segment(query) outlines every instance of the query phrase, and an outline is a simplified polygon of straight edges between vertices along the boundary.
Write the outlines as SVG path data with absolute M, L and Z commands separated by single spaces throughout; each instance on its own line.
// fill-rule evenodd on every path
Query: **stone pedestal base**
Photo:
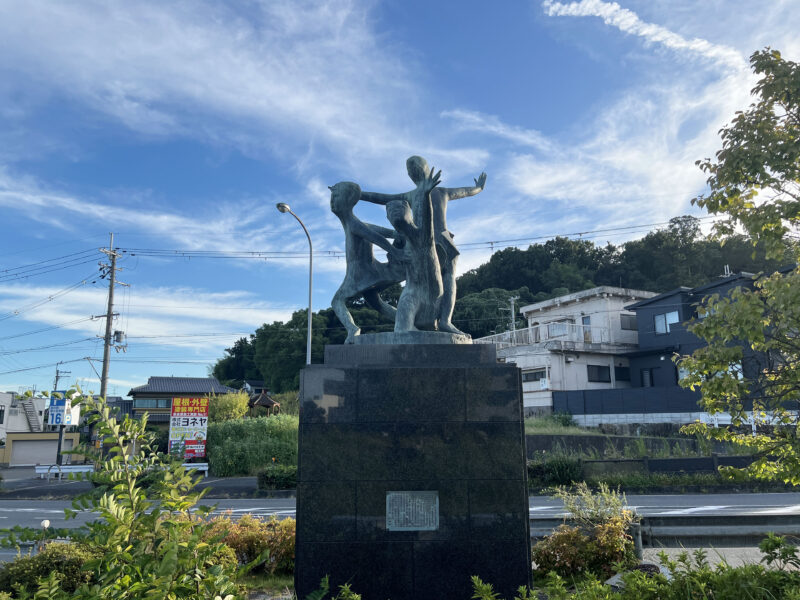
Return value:
M 301 376 L 301 413 L 297 503 L 296 592 L 301 599 L 317 588 L 322 577 L 328 575 L 333 589 L 346 582 L 366 600 L 468 599 L 472 595 L 470 577 L 477 574 L 505 597 L 512 597 L 518 586 L 529 584 L 531 562 L 520 375 L 516 366 L 496 363 L 494 345 L 425 345 L 327 346 L 325 364 L 306 367 Z

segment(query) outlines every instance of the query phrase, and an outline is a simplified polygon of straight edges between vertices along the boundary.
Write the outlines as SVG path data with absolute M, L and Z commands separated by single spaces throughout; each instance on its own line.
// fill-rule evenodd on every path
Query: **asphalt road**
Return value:
M 642 516 L 668 515 L 709 515 L 800 514 L 800 493 L 766 493 L 762 494 L 668 495 L 627 496 L 628 505 Z M 38 527 L 42 519 L 49 519 L 52 527 L 73 527 L 81 525 L 93 517 L 92 513 L 79 513 L 76 519 L 65 520 L 64 509 L 71 508 L 71 502 L 62 500 L 4 500 L 0 501 L 0 528 L 9 528 L 18 525 L 25 527 Z M 204 501 L 205 505 L 217 505 L 213 514 L 231 513 L 234 518 L 246 514 L 264 517 L 272 515 L 282 517 L 295 515 L 295 498 L 260 499 L 225 499 Z M 529 498 L 531 518 L 552 518 L 564 515 L 564 508 L 558 500 L 538 496 Z
M 800 493 L 764 493 L 760 494 L 666 495 L 627 496 L 628 506 L 644 516 L 669 515 L 769 515 L 800 514 Z M 43 519 L 49 520 L 52 528 L 70 528 L 80 526 L 95 517 L 88 512 L 79 513 L 76 518 L 65 520 L 64 508 L 71 508 L 71 502 L 63 500 L 24 500 L 2 499 L 0 503 L 0 528 L 10 528 L 16 526 L 39 528 Z M 205 504 L 217 506 L 212 514 L 230 514 L 235 518 L 244 514 L 265 517 L 272 515 L 283 517 L 295 515 L 295 498 L 268 499 L 234 499 L 210 500 Z M 564 509 L 559 501 L 546 497 L 535 496 L 528 499 L 531 518 L 552 518 L 564 515 Z M 16 551 L 0 549 L 0 563 L 14 558 Z

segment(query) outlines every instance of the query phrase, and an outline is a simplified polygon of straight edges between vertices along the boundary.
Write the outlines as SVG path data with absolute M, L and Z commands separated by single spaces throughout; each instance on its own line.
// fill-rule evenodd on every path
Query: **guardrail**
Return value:
M 61 480 L 64 474 L 75 473 L 94 472 L 94 467 L 92 464 L 78 465 L 69 464 L 71 465 L 36 465 L 35 472 L 41 480 L 46 478 L 49 482 L 54 473 L 58 475 L 58 479 Z M 188 470 L 193 469 L 203 473 L 204 477 L 208 477 L 209 463 L 184 463 L 182 466 Z
M 654 548 L 663 547 L 742 547 L 755 546 L 770 532 L 780 535 L 795 537 L 795 543 L 800 543 L 800 515 L 750 514 L 732 514 L 728 515 L 654 515 L 642 517 L 637 532 L 635 527 L 632 533 L 636 539 L 640 536 L 641 546 Z M 539 539 L 551 534 L 555 528 L 565 522 L 562 518 L 543 518 L 535 517 L 530 519 L 530 534 L 532 539 Z
M 94 466 L 90 464 L 84 465 L 71 465 L 37 465 L 35 468 L 35 472 L 41 480 L 46 478 L 49 482 L 55 468 L 60 481 L 63 477 L 64 473 L 94 472 Z

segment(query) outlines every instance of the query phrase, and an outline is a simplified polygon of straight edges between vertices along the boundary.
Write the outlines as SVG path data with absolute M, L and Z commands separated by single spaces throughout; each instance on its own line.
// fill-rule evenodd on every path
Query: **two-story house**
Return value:
M 636 301 L 643 301 L 655 296 L 653 292 L 605 286 L 601 286 L 525 306 L 519 309 L 528 324 L 525 328 L 477 339 L 474 343 L 492 343 L 497 345 L 499 358 L 516 363 L 522 371 L 523 401 L 526 415 L 547 414 L 553 410 L 553 391 L 628 388 L 631 384 L 631 371 L 627 353 L 637 349 L 637 331 L 636 314 L 624 307 Z
M 694 288 L 682 287 L 626 305 L 625 310 L 635 313 L 638 332 L 638 347 L 625 353 L 630 369 L 630 389 L 601 391 L 578 387 L 554 394 L 554 411 L 572 414 L 581 425 L 593 425 L 616 423 L 664 423 L 685 424 L 698 420 L 723 423 L 727 420 L 724 414 L 711 418 L 698 404 L 699 392 L 681 388 L 678 383 L 682 375 L 673 359 L 677 355 L 687 355 L 705 344 L 686 328 L 690 322 L 698 317 L 697 308 L 705 297 L 715 293 L 723 297 L 734 288 L 753 285 L 753 274 L 740 273 L 724 277 Z M 759 359 L 746 344 L 742 368 L 745 377 L 753 376 L 752 369 L 759 369 Z

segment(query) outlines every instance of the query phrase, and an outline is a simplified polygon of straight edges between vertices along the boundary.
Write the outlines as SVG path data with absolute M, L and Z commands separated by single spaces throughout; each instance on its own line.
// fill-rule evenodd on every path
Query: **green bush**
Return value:
M 91 549 L 86 545 L 71 543 L 58 543 L 52 542 L 47 544 L 43 550 L 35 555 L 20 555 L 13 561 L 0 566 L 0 591 L 11 593 L 17 589 L 26 590 L 31 593 L 37 589 L 39 579 L 46 577 L 53 571 L 59 575 L 62 589 L 66 592 L 74 592 L 81 584 L 90 582 L 92 578 L 91 571 L 81 571 L 85 563 L 99 557 L 99 551 Z
M 529 486 L 534 487 L 546 487 L 562 485 L 568 485 L 583 479 L 583 468 L 580 458 L 564 454 L 543 454 L 528 462 L 528 468 Z
M 275 464 L 267 467 L 258 473 L 258 488 L 265 490 L 283 490 L 296 488 L 297 468 L 295 465 L 287 465 Z
M 255 475 L 262 468 L 272 463 L 273 457 L 279 464 L 290 465 L 297 465 L 298 417 L 280 414 L 276 416 L 234 420 L 210 424 L 208 430 L 207 451 L 210 470 L 217 476 L 223 477 L 234 476 Z
M 227 394 L 213 395 L 209 400 L 209 408 L 208 417 L 210 423 L 241 419 L 246 415 L 249 407 L 249 397 L 247 393 L 243 392 L 235 392 Z
M 668 600 L 704 599 L 723 600 L 800 600 L 800 572 L 788 570 L 769 570 L 760 565 L 746 565 L 732 568 L 723 562 L 713 568 L 707 561 L 705 551 L 697 550 L 691 559 L 686 551 L 673 562 L 662 554 L 661 561 L 672 577 L 671 581 L 662 575 L 648 576 L 641 572 L 633 571 L 623 574 L 624 589 L 616 591 L 590 576 L 578 583 L 574 591 L 567 592 L 567 582 L 554 574 L 549 577 L 542 596 L 552 600 Z
M 215 517 L 206 532 L 206 539 L 221 541 L 234 552 L 236 558 L 240 563 L 245 564 L 253 560 L 269 549 L 269 558 L 258 568 L 269 574 L 292 574 L 294 570 L 295 550 L 296 520 L 290 518 L 279 520 L 273 516 L 266 520 L 262 520 L 249 515 L 244 515 L 236 522 L 228 516 Z
M 630 567 L 636 564 L 633 541 L 627 530 L 628 523 L 621 517 L 615 517 L 605 522 L 595 525 L 586 532 L 582 528 L 562 525 L 551 535 L 537 543 L 532 549 L 532 558 L 536 566 L 535 573 L 541 577 L 552 571 L 563 577 L 572 577 L 590 574 L 606 578 L 615 573 L 617 569 Z

